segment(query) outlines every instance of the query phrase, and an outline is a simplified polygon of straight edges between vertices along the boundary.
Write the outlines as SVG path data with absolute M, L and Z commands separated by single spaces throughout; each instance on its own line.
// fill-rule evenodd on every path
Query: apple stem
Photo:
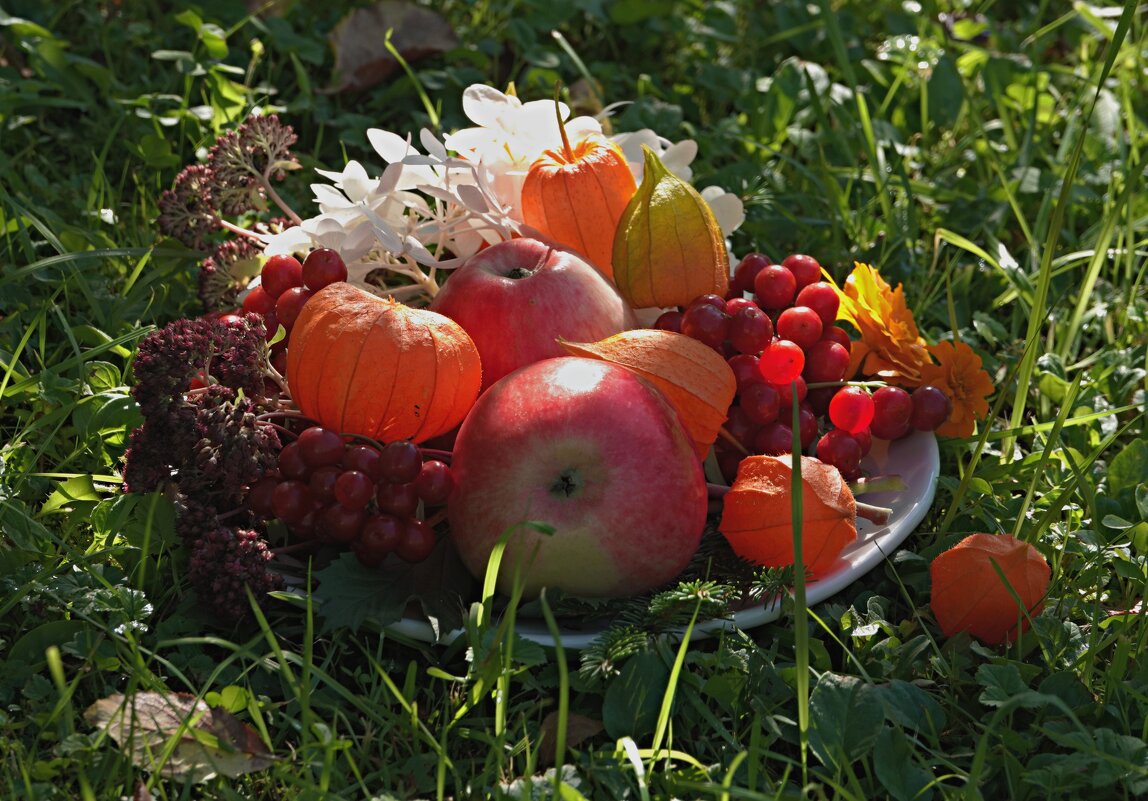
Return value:
M 575 156 L 571 147 L 565 127 L 560 108 L 560 83 L 556 82 L 555 87 L 555 94 L 554 98 L 556 118 L 563 145 L 563 151 L 566 158 L 571 163 L 575 160 Z

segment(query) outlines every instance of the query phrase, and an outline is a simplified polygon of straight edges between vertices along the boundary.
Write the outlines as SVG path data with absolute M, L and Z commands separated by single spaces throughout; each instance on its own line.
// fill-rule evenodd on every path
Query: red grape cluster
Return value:
M 888 385 L 871 393 L 863 387 L 846 385 L 850 364 L 851 335 L 836 323 L 840 300 L 833 285 L 821 280 L 822 266 L 811 256 L 794 253 L 777 265 L 760 252 L 748 253 L 735 268 L 726 297 L 706 294 L 693 300 L 687 308 L 664 312 L 655 323 L 656 328 L 677 331 L 715 348 L 725 356 L 737 379 L 737 391 L 724 428 L 747 452 L 777 454 L 792 451 L 792 411 L 796 403 L 801 449 L 814 448 L 818 458 L 837 467 L 849 480 L 860 476 L 860 462 L 869 449 L 872 437 L 895 440 L 915 430 L 933 431 L 943 423 L 952 409 L 948 397 L 936 387 L 923 386 L 911 392 Z M 744 452 L 721 438 L 714 448 L 723 473 L 731 479 Z
M 421 516 L 424 508 L 444 505 L 455 484 L 449 465 L 437 459 L 426 459 L 418 446 L 408 441 L 394 441 L 382 446 L 356 441 L 347 442 L 338 432 L 318 426 L 310 426 L 280 450 L 277 467 L 251 486 L 247 499 L 248 507 L 259 516 L 279 518 L 301 540 L 309 539 L 349 546 L 365 566 L 379 565 L 391 552 L 409 563 L 424 560 L 436 546 L 434 527 Z
M 274 338 L 280 324 L 289 334 L 304 305 L 316 292 L 329 284 L 347 280 L 348 272 L 344 261 L 337 251 L 326 248 L 311 250 L 302 263 L 292 255 L 272 255 L 263 265 L 260 276 L 260 284 L 252 289 L 242 301 L 242 311 L 260 314 L 264 317 L 269 339 Z M 286 339 L 274 348 L 273 363 L 282 374 L 285 363 Z

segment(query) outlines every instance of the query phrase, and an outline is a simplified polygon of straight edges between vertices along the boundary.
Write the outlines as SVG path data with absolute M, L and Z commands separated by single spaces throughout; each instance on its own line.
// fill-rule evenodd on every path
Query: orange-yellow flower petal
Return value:
M 891 288 L 871 266 L 857 262 L 843 289 L 838 291 L 841 302 L 838 317 L 855 325 L 868 351 L 861 369 L 867 375 L 878 376 L 888 381 L 909 386 L 919 386 L 921 368 L 931 363 L 930 357 L 905 298 L 902 286 Z
M 928 351 L 938 363 L 924 366 L 921 370 L 921 383 L 936 386 L 948 395 L 952 403 L 953 409 L 948 420 L 936 431 L 940 436 L 967 437 L 974 433 L 976 421 L 986 418 L 989 411 L 988 397 L 994 390 L 992 380 L 982 366 L 982 358 L 966 343 L 945 341 L 928 347 Z

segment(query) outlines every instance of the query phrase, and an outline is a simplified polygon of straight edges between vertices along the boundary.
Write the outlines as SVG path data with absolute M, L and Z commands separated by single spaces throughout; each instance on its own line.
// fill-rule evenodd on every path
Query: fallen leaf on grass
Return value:
M 458 39 L 449 23 L 435 12 L 401 0 L 383 0 L 370 7 L 356 9 L 343 18 L 328 37 L 335 51 L 335 85 L 328 91 L 335 92 L 364 90 L 381 82 L 401 66 L 384 45 L 387 34 L 391 31 L 391 43 L 407 63 L 453 49 L 458 45 Z
M 604 728 L 601 721 L 571 712 L 567 717 L 565 748 L 575 748 L 584 741 L 602 732 Z M 554 765 L 556 758 L 557 734 L 559 718 L 557 711 L 552 711 L 543 719 L 540 729 L 541 742 L 538 753 L 539 764 L 547 766 Z
M 712 348 L 683 334 L 653 329 L 636 329 L 623 332 L 593 343 L 577 343 L 560 340 L 560 344 L 571 355 L 599 359 L 626 367 L 655 386 L 665 397 L 677 413 L 694 445 L 699 457 L 703 459 L 716 438 L 736 390 L 736 379 L 726 360 Z
M 85 719 L 92 725 L 108 734 L 128 755 L 136 766 L 176 780 L 199 783 L 220 775 L 232 778 L 268 768 L 274 761 L 255 731 L 224 710 L 214 709 L 190 694 L 139 693 L 131 696 L 115 694 L 95 702 L 84 713 Z

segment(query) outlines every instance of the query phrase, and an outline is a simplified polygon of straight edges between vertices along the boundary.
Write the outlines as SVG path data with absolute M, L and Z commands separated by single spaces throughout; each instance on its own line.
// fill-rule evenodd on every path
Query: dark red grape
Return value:
M 370 476 L 373 481 L 377 482 L 383 480 L 381 469 L 382 463 L 381 453 L 374 446 L 359 444 L 347 448 L 342 458 L 342 465 L 348 469 L 360 471 Z
M 277 518 L 289 524 L 300 522 L 306 514 L 314 508 L 314 500 L 306 483 L 298 480 L 288 480 L 278 484 L 273 491 L 271 499 L 272 511 Z
M 841 326 L 831 325 L 824 328 L 822 334 L 822 339 L 837 342 L 848 352 L 851 349 L 852 341 L 850 336 Z
M 283 292 L 278 298 L 275 309 L 279 322 L 288 330 L 292 329 L 306 302 L 314 295 L 314 291 L 305 287 L 292 287 Z
M 793 396 L 794 388 L 796 385 L 796 395 L 798 404 L 806 400 L 808 393 L 808 388 L 806 382 L 801 376 L 797 376 L 792 382 L 773 385 L 779 396 L 779 406 L 783 409 L 789 409 L 793 404 Z
M 804 350 L 810 348 L 821 339 L 823 326 L 819 314 L 807 306 L 793 306 L 782 311 L 779 315 L 776 328 L 778 337 L 795 343 Z
M 272 298 L 278 299 L 282 293 L 293 287 L 303 286 L 302 265 L 294 256 L 286 255 L 276 255 L 270 257 L 261 269 L 261 285 L 266 293 Z
M 409 519 L 406 523 L 405 530 L 395 552 L 402 560 L 412 563 L 420 562 L 428 558 L 433 551 L 437 542 L 437 537 L 432 526 L 423 520 Z
M 806 358 L 803 371 L 803 376 L 808 383 L 822 383 L 842 381 L 846 376 L 850 363 L 850 356 L 849 351 L 837 342 L 826 339 L 822 339 L 811 346 L 806 352 Z
M 850 434 L 840 429 L 831 429 L 817 443 L 816 454 L 818 459 L 837 468 L 843 473 L 856 469 L 862 457 L 861 445 Z
M 773 384 L 786 383 L 801 375 L 805 362 L 805 355 L 801 347 L 791 341 L 783 339 L 774 339 L 763 353 L 759 359 L 759 366 L 763 376 L 768 383 Z
M 746 354 L 738 354 L 726 359 L 734 374 L 737 385 L 737 394 L 743 393 L 750 384 L 759 383 L 765 383 L 760 371 L 758 357 Z
M 754 280 L 754 293 L 759 306 L 765 309 L 782 309 L 788 307 L 793 301 L 796 291 L 796 281 L 792 272 L 780 265 L 769 265 L 762 268 L 757 274 Z
M 378 469 L 382 480 L 395 484 L 405 484 L 414 480 L 418 475 L 422 465 L 422 457 L 418 446 L 407 440 L 396 440 L 385 445 L 381 451 L 381 461 Z
M 836 321 L 840 303 L 838 294 L 832 285 L 826 282 L 816 282 L 803 287 L 798 293 L 795 301 L 795 305 L 808 307 L 814 310 L 820 318 L 824 328 L 832 327 Z
M 334 489 L 335 497 L 338 503 L 350 509 L 360 510 L 366 507 L 375 493 L 375 483 L 367 474 L 356 470 L 346 470 L 336 480 Z
M 360 508 L 350 509 L 339 502 L 328 506 L 320 513 L 317 522 L 322 538 L 326 541 L 343 544 L 350 543 L 358 537 L 366 519 L 366 513 Z
M 909 433 L 914 405 L 910 393 L 899 387 L 887 386 L 878 388 L 873 394 L 874 416 L 870 425 L 873 436 L 888 440 L 898 439 Z
M 791 271 L 795 278 L 797 290 L 821 280 L 822 268 L 818 261 L 811 256 L 803 254 L 791 254 L 782 261 L 782 265 Z
M 687 312 L 694 307 L 706 305 L 712 306 L 716 308 L 720 311 L 726 311 L 726 299 L 719 295 L 712 293 L 707 293 L 694 298 L 690 303 L 686 310 Z
M 730 329 L 730 318 L 723 309 L 709 303 L 700 303 L 696 301 L 685 312 L 682 321 L 681 333 L 714 348 L 719 348 L 727 337 Z
M 320 248 L 310 252 L 303 261 L 302 268 L 302 281 L 311 290 L 316 291 L 332 283 L 346 281 L 348 274 L 346 265 L 341 255 L 337 251 L 326 248 Z
M 301 432 L 296 442 L 303 458 L 310 468 L 328 465 L 337 465 L 341 463 L 346 449 L 342 436 L 334 430 L 320 426 L 311 426 Z
M 246 312 L 264 315 L 275 309 L 276 299 L 270 296 L 262 286 L 255 286 L 244 298 L 242 304 L 242 309 Z
M 677 310 L 670 310 L 662 313 L 655 321 L 653 327 L 658 330 L 663 330 L 681 334 L 681 328 L 683 313 Z
M 413 483 L 394 484 L 390 483 L 380 483 L 376 491 L 376 501 L 380 510 L 404 518 L 414 515 L 418 507 L 419 497 Z
M 792 452 L 793 440 L 793 433 L 790 426 L 779 421 L 775 421 L 764 426 L 759 430 L 754 440 L 754 452 L 772 455 L 776 455 Z
M 254 514 L 260 517 L 267 517 L 273 514 L 271 499 L 274 490 L 279 481 L 276 477 L 264 476 L 252 485 L 247 492 L 246 505 Z
M 770 258 L 759 252 L 751 252 L 744 255 L 734 269 L 730 284 L 731 288 L 741 292 L 755 292 L 755 278 L 762 268 L 772 263 Z
M 946 421 L 952 412 L 952 404 L 947 395 L 940 389 L 931 385 L 924 385 L 915 389 L 911 395 L 913 406 L 911 418 L 911 425 L 916 429 L 922 431 L 934 431 Z
M 296 441 L 289 443 L 282 448 L 278 456 L 278 467 L 283 477 L 290 479 L 303 479 L 309 474 L 310 468 L 305 459 L 300 445 Z
M 414 483 L 415 489 L 422 502 L 430 506 L 437 506 L 446 503 L 455 485 L 454 478 L 449 466 L 438 460 L 427 460 L 423 464 L 419 474 Z
M 860 387 L 846 386 L 839 390 L 832 399 L 829 406 L 829 417 L 834 426 L 847 432 L 852 432 L 868 428 L 873 419 L 874 413 L 874 403 L 872 398 L 866 390 Z
M 729 408 L 724 426 L 726 432 L 748 450 L 752 447 L 754 437 L 759 427 L 738 403 Z
M 738 308 L 730 319 L 728 327 L 728 337 L 733 347 L 740 353 L 753 355 L 761 353 L 773 339 L 774 332 L 772 323 L 768 315 L 755 305 Z
M 767 424 L 777 419 L 779 408 L 779 396 L 775 388 L 765 383 L 749 385 L 739 398 L 739 405 L 750 421 L 757 425 Z
M 314 470 L 311 474 L 308 484 L 315 498 L 324 503 L 334 502 L 335 498 L 335 485 L 339 477 L 343 473 L 343 469 L 337 465 L 325 465 Z

